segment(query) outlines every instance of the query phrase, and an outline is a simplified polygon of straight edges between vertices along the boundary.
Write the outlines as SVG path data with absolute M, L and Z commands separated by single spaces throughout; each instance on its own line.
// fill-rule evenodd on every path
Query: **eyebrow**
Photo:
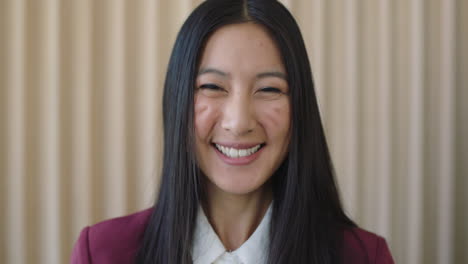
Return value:
M 287 81 L 287 77 L 285 73 L 278 71 L 269 71 L 265 72 L 257 73 L 256 78 L 259 79 L 270 77 L 274 77 L 283 79 Z M 229 73 L 213 68 L 203 68 L 199 71 L 198 76 L 205 74 L 211 73 L 219 75 L 222 77 L 229 77 L 230 75 Z
M 198 76 L 205 74 L 212 73 L 219 75 L 223 77 L 228 77 L 229 75 L 229 74 L 220 70 L 212 68 L 203 68 L 199 71 Z
M 287 78 L 285 73 L 277 71 L 272 71 L 270 72 L 264 72 L 257 74 L 256 78 L 259 79 L 269 77 L 275 77 L 283 79 L 286 81 L 287 81 Z

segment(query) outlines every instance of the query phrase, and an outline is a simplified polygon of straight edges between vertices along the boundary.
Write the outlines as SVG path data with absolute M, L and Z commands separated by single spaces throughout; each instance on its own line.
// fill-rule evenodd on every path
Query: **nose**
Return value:
M 222 128 L 236 136 L 242 136 L 253 132 L 256 126 L 256 122 L 254 113 L 250 98 L 247 96 L 238 95 L 234 95 L 227 100 L 224 106 L 222 115 L 221 126 Z

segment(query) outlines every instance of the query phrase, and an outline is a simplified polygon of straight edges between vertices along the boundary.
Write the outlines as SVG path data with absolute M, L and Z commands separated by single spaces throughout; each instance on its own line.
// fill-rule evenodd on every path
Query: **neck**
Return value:
M 209 220 L 215 231 L 223 244 L 228 251 L 232 251 L 240 247 L 251 235 L 259 225 L 272 200 L 272 193 L 270 185 L 266 184 L 265 186 L 251 193 L 243 195 L 226 193 L 213 186 L 208 187 L 208 199 L 204 205 L 204 209 Z

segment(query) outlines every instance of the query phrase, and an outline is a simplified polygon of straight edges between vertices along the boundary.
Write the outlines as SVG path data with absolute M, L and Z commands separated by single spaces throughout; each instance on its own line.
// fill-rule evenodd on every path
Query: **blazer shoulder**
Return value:
M 139 247 L 149 219 L 154 209 L 150 208 L 145 210 L 125 216 L 106 220 L 85 228 L 81 231 L 80 235 L 74 247 L 71 260 L 71 263 L 132 263 L 135 255 Z
M 151 208 L 141 211 L 128 215 L 114 218 L 100 222 L 94 225 L 89 227 L 90 237 L 95 241 L 102 239 L 105 240 L 111 240 L 116 239 L 129 238 L 136 235 L 137 233 L 144 232 L 146 225 L 153 210 L 154 209 Z
M 384 238 L 371 232 L 365 230 L 360 228 L 349 228 L 344 231 L 344 260 L 348 263 L 394 264 L 394 261 L 392 257 L 388 246 Z M 350 262 L 351 259 L 354 262 Z

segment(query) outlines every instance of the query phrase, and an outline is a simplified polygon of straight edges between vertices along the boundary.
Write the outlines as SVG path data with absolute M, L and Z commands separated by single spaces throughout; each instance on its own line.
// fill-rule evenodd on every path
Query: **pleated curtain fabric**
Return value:
M 200 1 L 113 0 L 93 1 L 37 0 L 0 0 L 0 263 L 67 263 L 74 243 L 81 228 L 105 219 L 127 214 L 151 206 L 159 180 L 162 142 L 162 90 L 167 61 L 177 32 L 185 18 Z M 468 0 L 284 0 L 284 4 L 291 10 L 300 25 L 308 49 L 321 110 L 343 200 L 347 211 L 362 227 L 386 237 L 397 263 L 426 264 L 468 263 L 468 136 Z

